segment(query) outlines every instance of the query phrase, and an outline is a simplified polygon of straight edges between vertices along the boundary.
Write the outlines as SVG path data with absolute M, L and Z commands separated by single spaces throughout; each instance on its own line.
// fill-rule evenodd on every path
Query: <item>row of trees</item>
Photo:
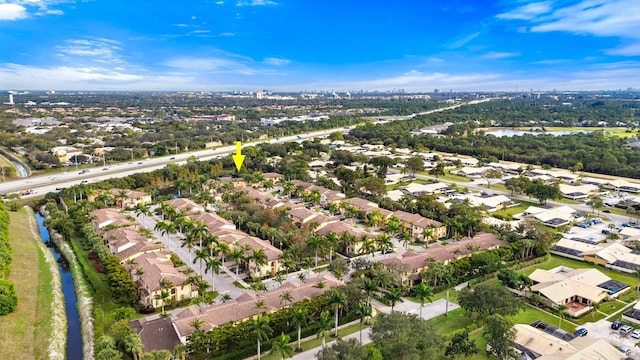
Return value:
M 12 251 L 9 242 L 9 236 L 8 232 L 9 228 L 9 216 L 5 207 L 4 202 L 0 200 L 0 315 L 4 315 L 8 313 L 12 312 L 16 309 L 18 302 L 18 298 L 13 284 L 5 278 L 11 273 Z

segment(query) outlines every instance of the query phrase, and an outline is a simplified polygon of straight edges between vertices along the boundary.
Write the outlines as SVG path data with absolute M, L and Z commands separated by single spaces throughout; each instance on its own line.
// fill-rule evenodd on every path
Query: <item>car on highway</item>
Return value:
M 139 165 L 144 163 L 142 162 L 138 162 Z
M 108 169 L 110 168 L 106 167 L 101 170 L 105 171 L 110 170 Z
M 170 157 L 169 160 L 174 160 L 177 158 L 174 157 Z

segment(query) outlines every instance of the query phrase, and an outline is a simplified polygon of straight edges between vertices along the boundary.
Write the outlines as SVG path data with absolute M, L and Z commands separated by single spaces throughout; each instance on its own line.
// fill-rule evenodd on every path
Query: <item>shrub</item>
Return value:
M 12 312 L 16 309 L 18 301 L 17 295 L 13 284 L 5 280 L 0 279 L 0 315 L 3 315 Z

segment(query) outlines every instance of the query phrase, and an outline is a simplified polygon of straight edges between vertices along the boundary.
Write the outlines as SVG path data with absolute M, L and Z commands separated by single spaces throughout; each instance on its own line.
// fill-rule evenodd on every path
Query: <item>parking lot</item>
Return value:
M 640 349 L 635 345 L 639 340 L 627 335 L 621 335 L 619 331 L 611 329 L 611 321 L 601 320 L 594 323 L 588 323 L 581 327 L 588 329 L 588 334 L 587 336 L 604 340 L 619 348 L 624 345 L 629 346 L 631 350 L 629 357 L 636 360 L 640 360 Z

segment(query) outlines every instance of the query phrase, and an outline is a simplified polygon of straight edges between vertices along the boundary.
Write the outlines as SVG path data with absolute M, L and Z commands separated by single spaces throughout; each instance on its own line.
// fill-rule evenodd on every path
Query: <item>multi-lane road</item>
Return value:
M 123 177 L 141 172 L 150 172 L 164 167 L 168 164 L 184 164 L 189 157 L 194 156 L 201 161 L 223 156 L 236 151 L 235 145 L 216 148 L 191 152 L 156 158 L 149 158 L 145 160 L 111 164 L 107 166 L 97 166 L 84 173 L 70 166 L 66 172 L 32 177 L 0 183 L 0 193 L 8 194 L 28 189 L 34 190 L 31 194 L 23 196 L 23 198 L 37 196 L 44 193 L 57 191 L 62 188 L 68 187 L 85 182 L 86 183 L 98 182 L 107 179 L 117 177 Z M 265 142 L 287 142 L 327 136 L 338 129 L 331 129 L 303 134 L 282 137 L 278 139 L 261 140 L 244 143 L 243 147 Z M 341 128 L 346 130 L 354 127 Z
M 189 157 L 194 156 L 199 160 L 208 160 L 212 158 L 224 156 L 236 151 L 235 145 L 231 145 L 212 149 L 196 151 L 157 158 L 147 158 L 147 160 L 126 162 L 102 166 L 98 165 L 87 172 L 82 172 L 71 167 L 65 172 L 31 177 L 0 183 L 0 194 L 9 194 L 29 189 L 33 190 L 30 194 L 21 196 L 24 198 L 33 197 L 82 183 L 92 183 L 116 177 L 123 177 L 141 172 L 150 172 L 162 168 L 171 163 L 178 164 L 184 164 Z M 331 133 L 337 131 L 347 131 L 355 127 L 350 125 L 349 127 L 337 128 L 296 135 L 286 136 L 277 139 L 259 140 L 244 143 L 243 146 L 253 145 L 265 142 L 287 142 L 327 136 Z M 405 116 L 387 117 L 391 121 L 410 119 L 418 115 L 422 115 L 454 109 L 464 105 L 472 105 L 492 100 L 490 99 L 481 99 L 427 111 Z

